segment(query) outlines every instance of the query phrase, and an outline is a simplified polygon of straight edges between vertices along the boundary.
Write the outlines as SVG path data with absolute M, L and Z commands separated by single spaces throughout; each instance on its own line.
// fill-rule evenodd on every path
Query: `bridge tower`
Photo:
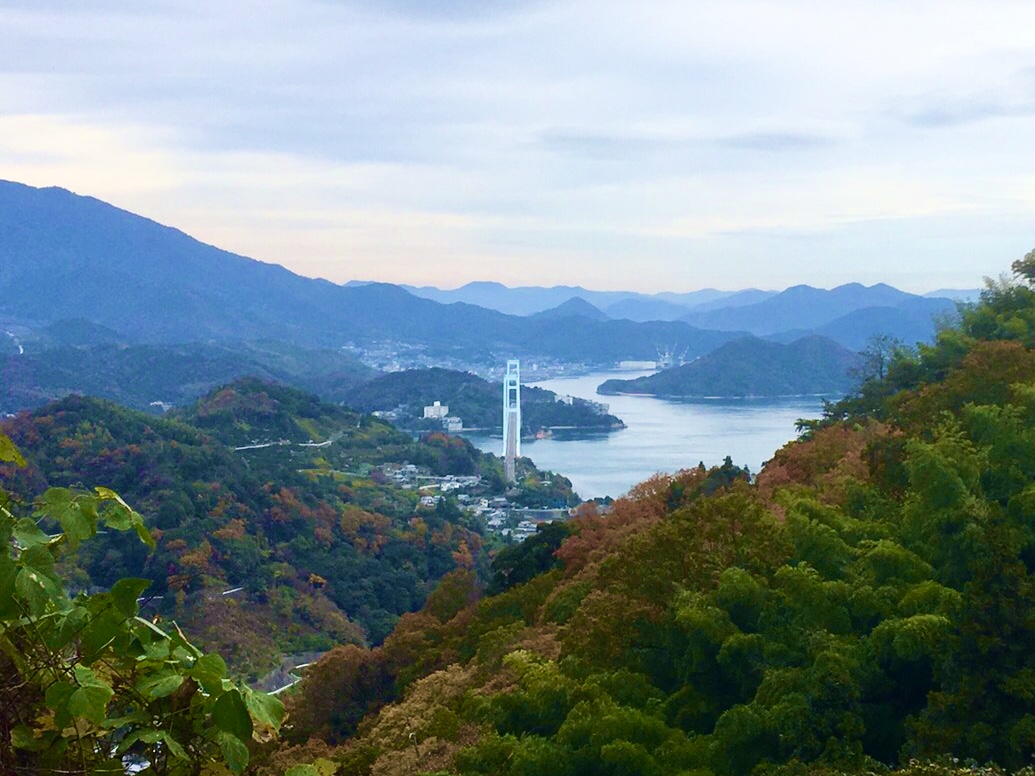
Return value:
M 520 455 L 520 432 L 521 428 L 520 409 L 520 374 L 519 359 L 508 359 L 503 382 L 503 439 L 504 473 L 508 482 L 516 482 L 516 460 Z

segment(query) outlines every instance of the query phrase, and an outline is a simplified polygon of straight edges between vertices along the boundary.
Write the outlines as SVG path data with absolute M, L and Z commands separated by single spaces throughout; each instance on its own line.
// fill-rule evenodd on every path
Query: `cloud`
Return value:
M 814 134 L 790 132 L 753 132 L 728 137 L 717 141 L 721 144 L 734 148 L 761 151 L 777 152 L 794 151 L 805 151 L 829 147 L 836 142 L 833 138 Z
M 892 115 L 898 115 L 908 125 L 921 128 L 952 128 L 995 119 L 1027 118 L 1035 115 L 1035 68 L 1026 66 L 1003 74 L 985 75 L 980 88 L 943 90 L 906 100 L 901 100 Z
M 542 5 L 548 0 L 435 0 L 431 2 L 424 0 L 386 0 L 376 9 L 381 13 L 392 13 L 425 21 L 441 21 L 473 20 L 524 13 L 527 9 Z M 370 4 L 355 1 L 354 7 L 370 9 Z M 341 0 L 321 0 L 325 2 L 341 2 Z
M 706 267 L 756 273 L 755 283 L 768 286 L 765 238 L 807 245 L 803 259 L 780 254 L 788 266 L 807 272 L 820 233 L 833 255 L 857 255 L 842 239 L 884 241 L 892 231 L 876 224 L 917 222 L 965 212 L 972 231 L 955 235 L 972 255 L 975 275 L 995 273 L 982 263 L 996 214 L 1035 230 L 1029 188 L 1020 171 L 1035 168 L 1028 116 L 1032 115 L 1035 6 L 1010 0 L 845 4 L 809 0 L 673 3 L 662 0 L 468 0 L 458 1 L 265 0 L 255 4 L 112 0 L 83 4 L 20 1 L 0 4 L 0 176 L 62 186 L 109 199 L 236 251 L 343 281 L 351 277 L 451 283 L 523 272 L 547 282 L 582 282 L 600 272 L 616 284 L 689 282 Z M 960 283 L 937 280 L 938 255 L 920 253 L 913 257 L 941 286 Z M 850 280 L 863 265 L 846 263 L 838 271 Z
M 667 138 L 655 138 L 640 136 L 596 133 L 589 131 L 550 129 L 539 134 L 539 141 L 548 152 L 563 157 L 570 157 L 606 161 L 633 161 L 651 155 L 675 152 L 689 149 L 694 145 L 693 141 Z
M 919 128 L 950 128 L 1000 118 L 1027 118 L 1035 116 L 1035 100 L 1027 103 L 1004 102 L 986 98 L 975 97 L 966 100 L 934 104 L 912 113 L 906 114 L 903 118 L 906 123 Z

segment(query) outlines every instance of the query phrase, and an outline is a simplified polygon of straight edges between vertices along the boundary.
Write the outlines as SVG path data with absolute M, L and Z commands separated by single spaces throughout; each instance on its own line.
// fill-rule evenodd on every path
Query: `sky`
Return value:
M 783 0 L 779 2 L 643 0 L 233 0 L 191 3 L 184 0 L 0 0 L 0 177 L 37 186 L 59 186 L 113 203 L 231 251 L 339 282 L 358 279 L 454 287 L 473 280 L 652 292 L 886 282 L 911 291 L 980 287 L 983 276 L 997 276 L 1035 246 L 1035 3 L 1000 0 Z

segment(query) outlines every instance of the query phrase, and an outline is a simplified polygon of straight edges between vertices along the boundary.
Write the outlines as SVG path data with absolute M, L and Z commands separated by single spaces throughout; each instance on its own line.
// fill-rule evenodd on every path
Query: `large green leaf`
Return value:
M 184 677 L 170 668 L 145 677 L 137 681 L 136 688 L 141 694 L 150 699 L 155 699 L 165 697 L 171 694 L 183 683 Z
M 45 705 L 54 711 L 54 722 L 59 727 L 64 727 L 71 721 L 67 707 L 68 701 L 76 688 L 69 682 L 62 680 L 49 686 L 45 693 Z
M 168 659 L 170 655 L 170 641 L 168 638 L 162 639 L 156 637 L 151 640 L 141 640 L 144 652 L 143 657 L 150 660 L 157 661 L 164 661 Z
M 0 619 L 5 619 L 17 616 L 20 610 L 15 599 L 15 582 L 18 572 L 14 559 L 10 557 L 5 548 L 0 554 Z
M 49 517 L 58 521 L 71 547 L 76 547 L 79 542 L 94 535 L 98 517 L 96 497 L 86 494 L 77 494 L 66 488 L 49 488 L 38 500 L 38 508 L 35 514 L 39 517 Z
M 19 557 L 20 564 L 24 567 L 39 572 L 48 577 L 57 581 L 54 572 L 55 564 L 54 557 L 48 548 L 38 545 L 33 545 L 24 550 Z
M 45 751 L 50 745 L 52 736 L 48 736 L 44 731 L 37 731 L 25 725 L 19 725 L 11 731 L 10 741 L 12 746 L 18 749 L 33 751 Z M 42 737 L 36 737 L 36 733 L 43 733 Z
M 249 752 L 247 747 L 244 742 L 236 736 L 226 732 L 219 732 L 217 735 L 217 740 L 223 755 L 228 765 L 233 772 L 237 774 L 241 773 L 247 766 L 249 758 Z
M 247 708 L 253 718 L 261 724 L 278 731 L 284 716 L 284 707 L 280 700 L 274 696 L 264 693 L 245 688 L 245 700 Z
M 0 462 L 8 462 L 13 463 L 20 467 L 26 466 L 26 461 L 12 441 L 4 434 L 0 432 Z
M 160 740 L 161 734 L 159 730 L 145 728 L 132 731 L 121 740 L 117 748 L 117 752 L 121 754 L 127 751 L 136 743 L 155 744 Z
M 52 649 L 61 650 L 78 638 L 91 616 L 90 612 L 84 607 L 80 605 L 75 605 L 60 617 L 57 627 L 47 643 Z
M 29 518 L 21 518 L 14 524 L 13 533 L 14 538 L 20 547 L 25 548 L 49 543 L 52 537 L 40 529 L 35 521 Z
M 62 598 L 62 590 L 50 577 L 33 568 L 23 568 L 17 574 L 14 585 L 17 596 L 26 607 L 30 615 L 37 616 L 44 615 L 54 603 Z
M 120 613 L 126 617 L 134 617 L 138 612 L 137 600 L 145 589 L 150 586 L 151 580 L 139 578 L 124 578 L 117 581 L 112 587 L 110 591 L 113 602 Z
M 156 543 L 144 524 L 142 517 L 135 511 L 116 493 L 108 488 L 96 487 L 95 490 L 105 507 L 103 514 L 106 525 L 116 530 L 123 531 L 133 529 L 141 540 L 152 550 L 156 548 Z
M 160 733 L 160 739 L 168 749 L 169 753 L 176 758 L 182 760 L 189 760 L 190 758 L 188 754 L 180 743 L 174 738 L 170 732 L 163 730 Z
M 219 729 L 233 735 L 242 741 L 248 741 L 251 737 L 253 727 L 249 711 L 238 689 L 232 689 L 225 692 L 218 697 L 213 706 L 212 717 L 213 721 Z
M 36 545 L 23 551 L 19 556 L 17 564 L 22 566 L 15 579 L 14 588 L 22 606 L 26 607 L 31 615 L 39 616 L 69 603 L 54 572 L 54 559 L 47 547 Z
M 224 660 L 220 655 L 213 653 L 202 656 L 197 660 L 189 672 L 190 676 L 196 680 L 208 694 L 215 695 L 222 690 L 222 681 L 227 675 L 228 671 Z
M 107 609 L 100 614 L 94 616 L 83 630 L 80 637 L 82 654 L 85 662 L 92 662 L 100 657 L 100 653 L 122 633 L 122 620 L 112 609 Z
M 74 675 L 79 686 L 72 694 L 68 700 L 67 709 L 72 715 L 81 716 L 99 725 L 103 723 L 106 716 L 107 704 L 114 694 L 112 688 L 106 683 L 98 678 L 92 670 L 84 666 L 78 665 L 74 667 Z

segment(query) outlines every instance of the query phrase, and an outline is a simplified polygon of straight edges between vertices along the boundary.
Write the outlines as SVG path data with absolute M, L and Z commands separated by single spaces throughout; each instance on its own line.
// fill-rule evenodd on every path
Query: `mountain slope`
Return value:
M 279 266 L 250 260 L 199 242 L 180 232 L 89 197 L 82 197 L 58 188 L 36 189 L 16 183 L 0 182 L 0 314 L 42 324 L 77 316 L 150 341 L 184 341 L 207 337 L 256 338 L 279 332 L 281 338 L 310 340 L 340 304 L 340 289 L 330 282 L 303 278 Z
M 626 299 L 608 306 L 605 311 L 609 317 L 613 318 L 644 322 L 649 321 L 669 321 L 676 320 L 687 314 L 688 310 L 687 306 L 658 299 Z
M 740 396 L 757 397 L 844 393 L 854 382 L 847 372 L 859 361 L 857 356 L 828 339 L 814 336 L 804 338 L 788 345 L 748 337 L 731 342 L 690 363 L 632 380 L 609 379 L 598 388 L 600 394 L 638 393 L 670 397 L 727 397 Z
M 690 305 L 693 312 L 703 312 L 726 308 L 741 307 L 758 303 L 777 295 L 776 291 L 753 289 L 747 289 Z
M 771 340 L 787 343 L 808 335 L 824 336 L 853 351 L 862 351 L 874 336 L 888 336 L 910 346 L 920 342 L 933 343 L 939 322 L 943 319 L 951 321 L 956 311 L 955 303 L 945 298 L 926 298 L 918 297 L 908 299 L 893 307 L 869 307 L 858 309 L 814 329 L 799 329 L 770 335 Z
M 584 299 L 579 297 L 572 297 L 558 306 L 533 314 L 532 318 L 540 320 L 566 318 L 574 316 L 581 316 L 598 321 L 610 320 L 607 314 Z

